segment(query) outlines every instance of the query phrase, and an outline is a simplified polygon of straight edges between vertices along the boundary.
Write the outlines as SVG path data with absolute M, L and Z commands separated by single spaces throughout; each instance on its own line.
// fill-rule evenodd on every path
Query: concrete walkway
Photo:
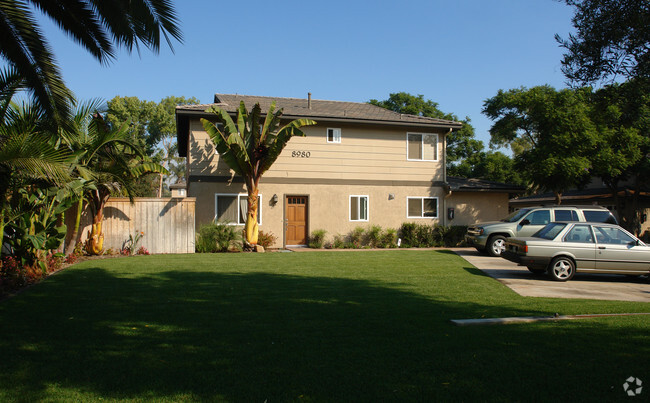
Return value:
M 633 301 L 642 302 L 650 302 L 650 280 L 646 277 L 641 278 L 618 275 L 601 275 L 577 273 L 572 280 L 565 282 L 557 282 L 552 280 L 546 275 L 536 275 L 528 271 L 525 267 L 517 265 L 502 258 L 497 258 L 483 255 L 472 248 L 450 248 L 456 253 L 471 264 L 507 286 L 522 296 L 562 298 L 574 298 Z

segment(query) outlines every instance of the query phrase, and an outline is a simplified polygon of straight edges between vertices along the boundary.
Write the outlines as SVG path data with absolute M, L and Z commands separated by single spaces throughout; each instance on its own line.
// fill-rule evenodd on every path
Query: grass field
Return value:
M 650 396 L 650 321 L 647 316 L 606 318 L 497 326 L 455 327 L 449 319 L 490 317 L 627 312 L 650 312 L 648 303 L 521 297 L 448 251 L 388 251 L 144 256 L 88 261 L 75 265 L 0 304 L 0 401 L 95 401 L 99 400 L 276 402 L 295 401 L 357 402 L 362 401 L 596 401 L 627 400 L 622 385 L 630 375 L 642 379 Z

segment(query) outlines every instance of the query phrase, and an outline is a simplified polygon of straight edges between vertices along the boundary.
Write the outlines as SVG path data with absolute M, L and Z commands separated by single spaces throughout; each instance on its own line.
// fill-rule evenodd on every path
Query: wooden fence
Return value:
M 104 249 L 120 250 L 131 234 L 134 238 L 140 232 L 144 233 L 138 245 L 144 247 L 151 253 L 195 253 L 195 198 L 136 198 L 134 204 L 130 203 L 128 198 L 110 198 L 104 209 L 104 219 L 102 227 L 104 235 Z M 84 211 L 80 228 L 80 242 L 86 242 L 90 228 L 91 218 L 87 211 Z M 70 220 L 75 214 L 66 214 L 66 224 L 71 228 Z

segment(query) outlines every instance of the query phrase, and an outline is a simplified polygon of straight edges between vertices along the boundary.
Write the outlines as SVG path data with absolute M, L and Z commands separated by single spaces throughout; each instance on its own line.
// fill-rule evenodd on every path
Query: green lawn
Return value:
M 647 385 L 640 400 L 650 395 L 650 321 L 647 316 L 621 317 L 495 326 L 455 327 L 449 319 L 489 317 L 626 312 L 650 312 L 650 304 L 644 303 L 521 297 L 448 251 L 386 251 L 144 256 L 88 261 L 71 267 L 0 305 L 0 401 L 71 401 L 86 400 L 283 402 L 288 401 L 496 401 L 567 400 L 583 401 L 626 400 L 622 385 L 628 376 L 640 377 Z

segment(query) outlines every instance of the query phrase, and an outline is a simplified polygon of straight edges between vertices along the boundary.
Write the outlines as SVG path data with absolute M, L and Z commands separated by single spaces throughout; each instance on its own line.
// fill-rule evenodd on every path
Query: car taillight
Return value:
M 528 253 L 528 247 L 527 245 L 523 245 L 522 247 L 522 251 L 525 253 Z

